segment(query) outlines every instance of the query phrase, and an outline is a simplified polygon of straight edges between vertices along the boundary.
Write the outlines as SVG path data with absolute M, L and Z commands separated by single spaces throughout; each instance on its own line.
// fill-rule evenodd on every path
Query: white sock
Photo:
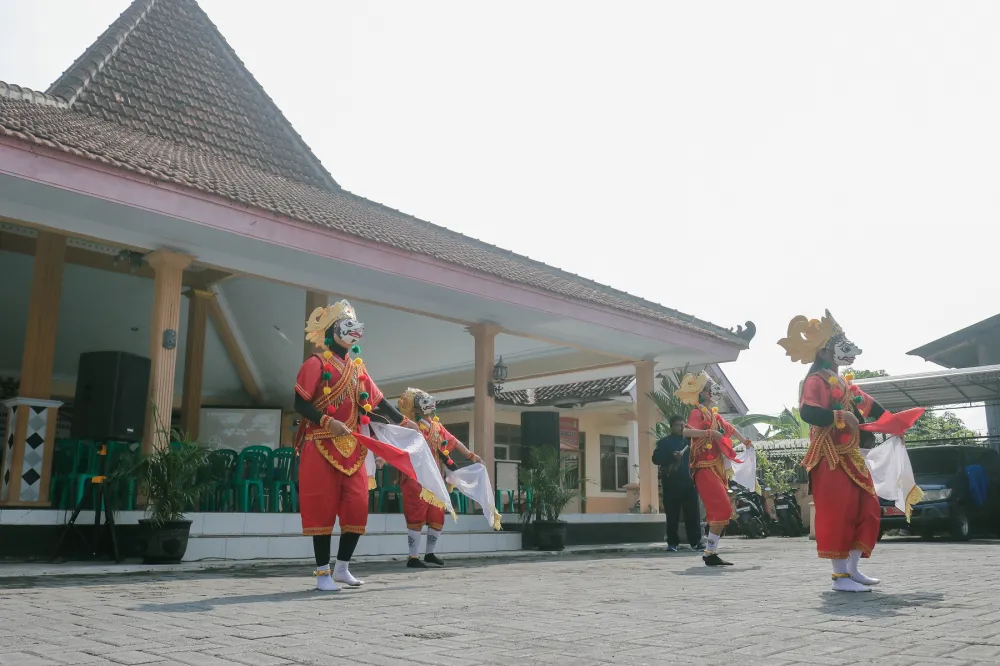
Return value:
M 441 530 L 432 529 L 428 527 L 426 541 L 426 548 L 425 550 L 426 554 L 432 554 L 435 552 L 439 537 L 441 534 Z
M 333 579 L 337 582 L 344 583 L 352 587 L 356 587 L 362 585 L 363 581 L 354 577 L 349 570 L 349 562 L 337 560 L 334 567 Z
M 721 539 L 721 535 L 717 535 L 709 532 L 707 539 L 707 545 L 705 550 L 705 554 L 709 555 L 717 553 Z
M 848 561 L 841 559 L 834 559 L 831 560 L 833 568 L 834 574 L 844 574 L 848 573 Z
M 421 532 L 418 530 L 409 530 L 408 528 L 407 533 L 408 541 L 409 557 L 416 558 L 419 556 L 419 549 L 421 537 Z
M 849 558 L 847 561 L 847 571 L 853 580 L 862 584 L 871 586 L 880 584 L 880 579 L 870 577 L 860 572 L 858 567 L 862 556 L 861 550 L 852 550 L 849 554 Z
M 340 589 L 331 576 L 330 566 L 328 565 L 322 567 L 317 567 L 315 572 L 316 580 L 316 589 L 324 591 L 337 591 Z

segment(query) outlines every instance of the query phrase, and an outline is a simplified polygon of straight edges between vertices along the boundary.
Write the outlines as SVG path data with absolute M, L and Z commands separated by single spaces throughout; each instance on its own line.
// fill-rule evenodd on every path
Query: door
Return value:
M 581 452 L 577 451 L 563 451 L 560 460 L 560 464 L 564 486 L 569 489 L 579 489 L 581 485 Z M 582 513 L 582 506 L 581 497 L 578 491 L 563 510 L 564 513 Z

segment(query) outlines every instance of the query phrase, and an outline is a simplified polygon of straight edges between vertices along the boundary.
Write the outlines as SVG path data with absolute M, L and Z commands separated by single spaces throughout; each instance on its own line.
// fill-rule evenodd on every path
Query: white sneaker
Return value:
M 850 576 L 840 577 L 834 574 L 832 589 L 839 592 L 871 592 L 871 588 L 853 580 Z
M 340 588 L 333 579 L 329 567 L 315 571 L 314 574 L 316 578 L 316 591 L 336 592 L 340 591 Z
M 335 565 L 334 569 L 333 578 L 334 581 L 345 584 L 351 587 L 359 587 L 363 585 L 364 581 L 356 578 L 349 572 L 349 562 L 343 562 L 338 560 Z

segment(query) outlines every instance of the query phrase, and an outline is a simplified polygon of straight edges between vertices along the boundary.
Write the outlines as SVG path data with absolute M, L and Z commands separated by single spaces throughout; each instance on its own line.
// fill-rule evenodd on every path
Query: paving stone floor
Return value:
M 723 553 L 738 564 L 730 570 L 707 569 L 695 553 L 647 553 L 458 561 L 441 570 L 413 572 L 396 563 L 358 563 L 355 573 L 368 581 L 363 588 L 332 595 L 313 592 L 309 569 L 284 566 L 247 566 L 190 572 L 0 578 L 0 664 L 189 664 L 198 666 L 308 664 L 417 664 L 457 666 L 484 664 L 768 664 L 934 664 L 938 666 L 1000 662 L 1000 542 L 978 541 L 964 544 L 894 540 L 883 541 L 865 572 L 884 578 L 883 586 L 867 596 L 830 593 L 828 566 L 814 557 L 814 544 L 806 539 L 723 540 Z

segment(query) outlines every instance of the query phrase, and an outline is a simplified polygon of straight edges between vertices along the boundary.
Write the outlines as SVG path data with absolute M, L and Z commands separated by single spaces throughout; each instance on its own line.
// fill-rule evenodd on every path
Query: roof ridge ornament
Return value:
M 755 324 L 751 321 L 746 321 L 743 327 L 738 325 L 733 329 L 729 329 L 729 331 L 748 343 L 755 337 L 757 330 Z

